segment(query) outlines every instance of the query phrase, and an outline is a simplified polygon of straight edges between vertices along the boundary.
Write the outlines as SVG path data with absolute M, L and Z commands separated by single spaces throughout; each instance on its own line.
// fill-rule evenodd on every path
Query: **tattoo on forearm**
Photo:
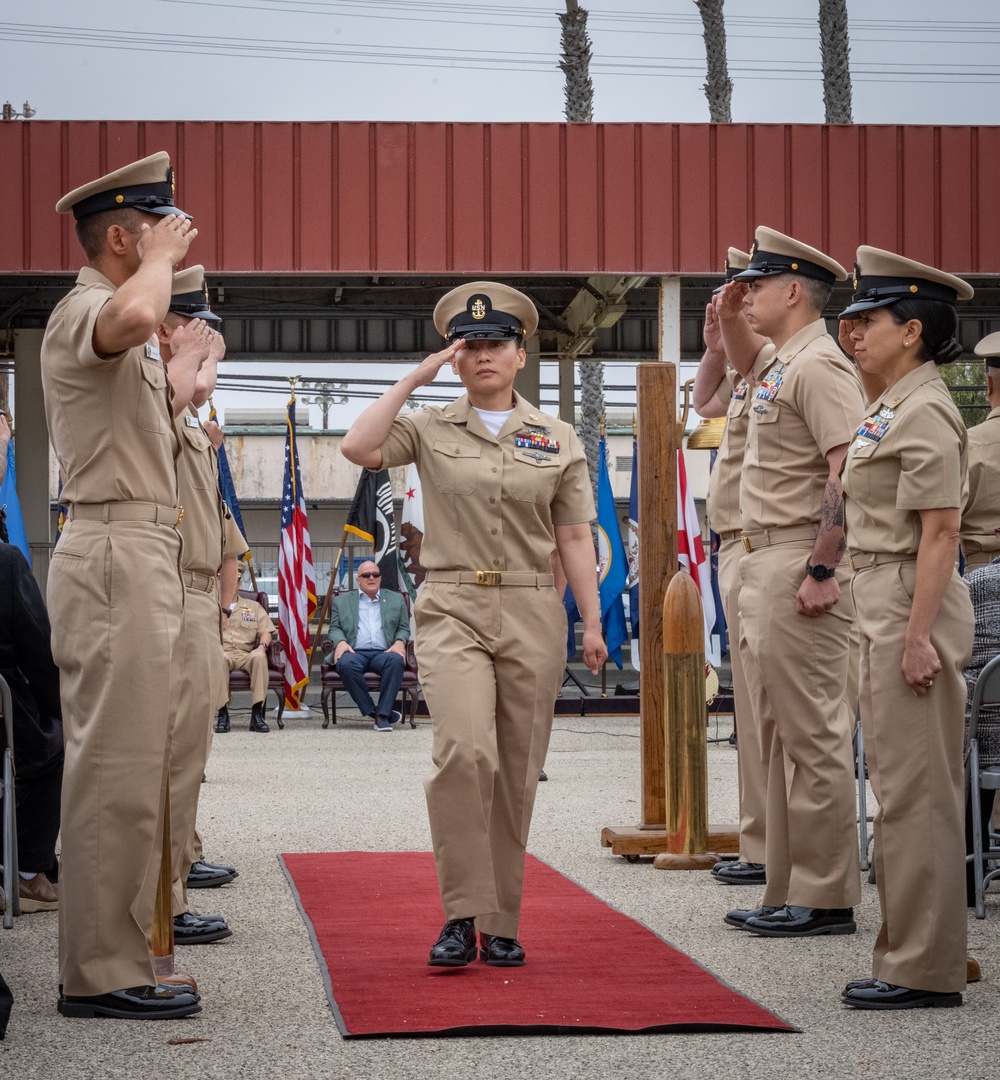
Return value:
M 821 532 L 844 528 L 845 520 L 844 504 L 842 491 L 839 485 L 830 480 L 826 486 L 821 512 Z

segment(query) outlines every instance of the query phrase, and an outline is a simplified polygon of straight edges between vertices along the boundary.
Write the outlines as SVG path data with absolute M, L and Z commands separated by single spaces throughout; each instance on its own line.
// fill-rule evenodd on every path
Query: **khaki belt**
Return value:
M 740 538 L 746 553 L 750 553 L 761 548 L 780 543 L 809 539 L 815 539 L 818 533 L 818 526 L 812 525 L 803 525 L 773 528 L 751 533 L 741 533 Z
M 215 592 L 217 581 L 217 577 L 190 571 L 182 571 L 182 577 L 185 587 L 195 590 L 211 594 Z
M 71 504 L 69 511 L 69 519 L 97 520 L 106 523 L 114 521 L 131 521 L 152 522 L 163 525 L 176 526 L 183 519 L 183 507 L 170 507 L 148 502 L 108 502 L 101 504 Z
M 917 557 L 915 553 L 901 554 L 887 553 L 854 552 L 848 551 L 848 561 L 852 570 L 856 572 L 865 569 L 887 564 L 915 561 Z
M 740 538 L 743 534 L 742 529 L 736 529 L 717 533 L 720 542 L 725 543 Z
M 497 586 L 550 587 L 554 586 L 554 575 L 550 573 L 540 574 L 512 571 L 453 571 L 431 570 L 424 575 L 427 581 L 461 585 L 470 584 L 490 587 Z

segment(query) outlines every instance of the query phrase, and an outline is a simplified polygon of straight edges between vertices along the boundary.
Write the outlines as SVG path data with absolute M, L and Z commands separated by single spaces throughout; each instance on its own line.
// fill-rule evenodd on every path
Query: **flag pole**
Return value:
M 249 572 L 252 586 L 255 593 L 259 591 L 254 567 L 252 557 L 252 553 L 247 540 L 246 563 L 246 568 Z M 209 419 L 212 420 L 217 414 L 213 399 L 210 394 L 207 401 L 209 408 Z M 242 537 L 246 542 L 246 536 Z
M 307 675 L 311 676 L 313 662 L 318 650 L 327 614 L 329 610 L 336 577 L 335 568 L 339 568 L 340 561 L 346 548 L 348 531 L 345 527 L 339 551 L 331 567 L 330 579 L 317 622 L 316 630 L 308 661 Z

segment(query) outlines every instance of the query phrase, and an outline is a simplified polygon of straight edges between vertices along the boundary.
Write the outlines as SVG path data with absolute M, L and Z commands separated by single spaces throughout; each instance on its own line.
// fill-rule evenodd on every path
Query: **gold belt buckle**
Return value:
M 476 570 L 476 584 L 486 586 L 499 586 L 501 583 L 501 572 L 497 571 L 490 571 Z
M 853 554 L 848 550 L 848 560 L 850 567 L 853 572 L 857 572 L 858 568 L 854 563 Z
M 745 551 L 745 553 L 751 553 L 753 550 L 749 535 L 743 534 L 740 538 Z

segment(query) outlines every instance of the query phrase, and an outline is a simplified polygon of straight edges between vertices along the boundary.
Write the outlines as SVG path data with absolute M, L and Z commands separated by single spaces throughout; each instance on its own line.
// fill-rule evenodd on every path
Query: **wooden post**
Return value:
M 707 749 L 705 734 L 705 677 L 704 624 L 701 600 L 697 587 L 688 572 L 677 572 L 669 583 L 663 605 L 663 653 L 666 838 L 667 851 L 656 855 L 653 866 L 659 869 L 709 869 L 719 860 L 717 853 L 707 853 L 708 828 Z
M 197 991 L 197 983 L 192 975 L 175 972 L 173 931 L 172 862 L 169 788 L 164 796 L 164 819 L 160 866 L 152 931 L 153 959 L 154 975 L 158 983 Z

